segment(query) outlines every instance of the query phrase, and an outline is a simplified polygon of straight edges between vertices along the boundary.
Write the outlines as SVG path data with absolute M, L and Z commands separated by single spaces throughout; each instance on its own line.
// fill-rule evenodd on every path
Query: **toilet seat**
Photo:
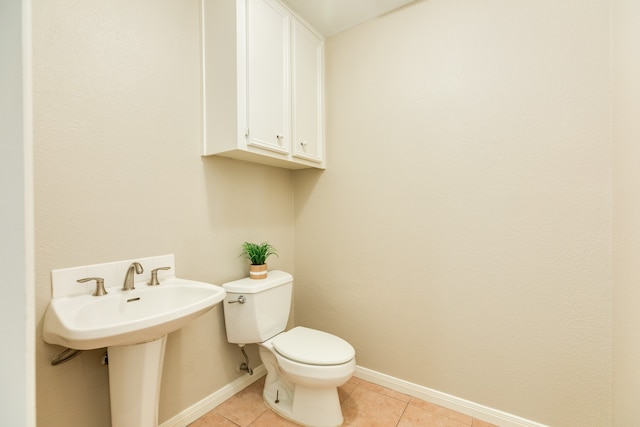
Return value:
M 355 358 L 355 351 L 351 345 L 343 339 L 328 333 L 304 327 L 295 327 L 289 331 L 276 336 L 272 341 L 273 348 L 282 356 L 293 361 L 310 365 L 327 366 L 338 365 L 346 363 Z

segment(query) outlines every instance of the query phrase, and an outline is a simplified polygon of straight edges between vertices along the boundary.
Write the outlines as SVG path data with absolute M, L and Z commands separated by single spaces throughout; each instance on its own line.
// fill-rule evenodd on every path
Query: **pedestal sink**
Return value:
M 171 277 L 164 279 L 159 286 L 146 286 L 141 282 L 135 290 L 123 291 L 118 287 L 107 288 L 108 295 L 94 296 L 88 294 L 54 297 L 50 303 L 44 318 L 43 337 L 46 342 L 80 350 L 87 350 L 107 347 L 109 358 L 109 375 L 112 422 L 112 427 L 156 427 L 161 374 L 167 334 L 179 329 L 193 319 L 203 314 L 225 298 L 224 288 L 215 285 Z

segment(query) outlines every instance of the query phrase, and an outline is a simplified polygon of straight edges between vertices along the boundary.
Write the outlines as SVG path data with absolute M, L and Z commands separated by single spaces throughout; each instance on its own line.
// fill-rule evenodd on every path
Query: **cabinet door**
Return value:
M 248 0 L 247 15 L 247 142 L 249 146 L 257 147 L 286 155 L 290 152 L 290 130 L 291 126 L 290 95 L 290 60 L 289 55 L 290 21 L 289 14 L 280 4 L 271 0 Z
M 322 162 L 323 158 L 323 85 L 323 41 L 319 38 L 300 22 L 294 21 L 292 48 L 293 54 L 292 64 L 293 84 L 293 103 L 292 107 L 293 121 L 293 150 L 292 154 L 296 157 L 316 162 Z

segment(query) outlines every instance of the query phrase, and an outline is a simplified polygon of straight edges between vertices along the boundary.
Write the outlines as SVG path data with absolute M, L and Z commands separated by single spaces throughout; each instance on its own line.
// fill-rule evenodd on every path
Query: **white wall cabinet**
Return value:
M 322 37 L 277 0 L 202 0 L 202 18 L 204 155 L 217 155 L 292 169 L 325 168 L 324 123 L 324 41 Z
M 293 98 L 292 105 L 292 155 L 297 158 L 319 163 L 323 163 L 324 153 L 324 117 L 323 113 L 324 67 L 324 41 L 298 21 L 294 21 L 292 36 L 292 72 Z

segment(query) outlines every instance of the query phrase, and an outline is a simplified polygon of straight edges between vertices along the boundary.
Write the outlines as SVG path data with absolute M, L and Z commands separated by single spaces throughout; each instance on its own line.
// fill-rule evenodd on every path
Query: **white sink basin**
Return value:
M 107 288 L 108 294 L 103 296 L 82 295 L 58 297 L 51 301 L 44 318 L 43 337 L 46 342 L 80 350 L 86 350 L 114 346 L 130 345 L 147 342 L 161 337 L 182 327 L 191 320 L 203 314 L 222 301 L 226 293 L 222 287 L 206 283 L 175 278 L 164 279 L 159 286 L 147 286 L 143 283 L 136 284 L 136 290 L 124 291 L 117 287 Z

